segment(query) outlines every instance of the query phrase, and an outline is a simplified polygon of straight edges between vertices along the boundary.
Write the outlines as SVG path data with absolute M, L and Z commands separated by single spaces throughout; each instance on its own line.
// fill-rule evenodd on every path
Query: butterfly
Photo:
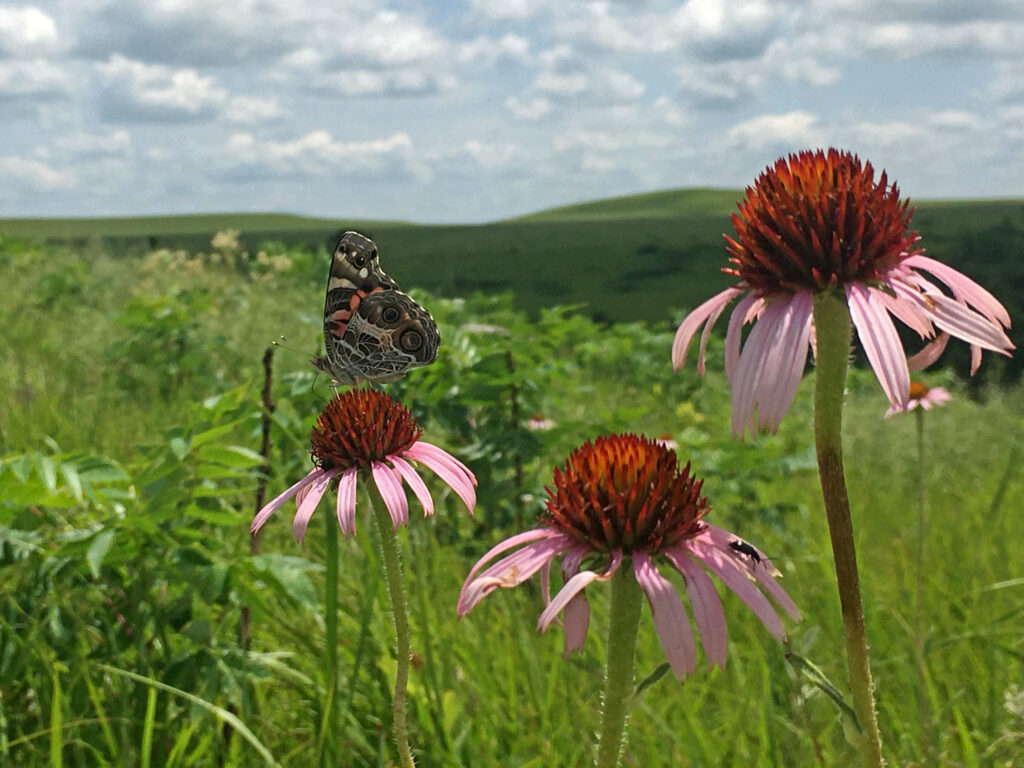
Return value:
M 430 313 L 400 289 L 397 283 L 380 268 L 377 246 L 372 240 L 354 231 L 348 231 L 341 236 L 334 250 L 328 278 L 323 319 L 325 354 L 312 360 L 313 365 L 342 385 L 355 385 L 362 382 L 385 383 L 399 380 L 411 369 L 428 365 L 435 360 L 440 339 L 436 324 Z

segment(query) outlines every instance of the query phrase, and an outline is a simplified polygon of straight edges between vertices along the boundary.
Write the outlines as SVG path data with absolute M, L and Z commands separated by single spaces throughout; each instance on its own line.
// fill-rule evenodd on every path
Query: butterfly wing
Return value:
M 324 309 L 324 332 L 325 356 L 312 360 L 315 367 L 329 374 L 340 384 L 357 384 L 363 381 L 386 382 L 398 380 L 408 369 L 429 364 L 435 359 L 439 340 L 436 324 L 428 312 L 400 290 L 398 284 L 380 268 L 376 244 L 357 232 L 346 232 L 336 245 L 329 274 Z
M 377 290 L 360 299 L 339 337 L 336 330 L 331 332 L 326 349 L 330 373 L 341 384 L 356 384 L 362 381 L 382 383 L 397 381 L 410 369 L 427 365 L 435 360 L 439 343 L 439 333 L 435 322 L 430 314 L 406 294 L 400 291 Z

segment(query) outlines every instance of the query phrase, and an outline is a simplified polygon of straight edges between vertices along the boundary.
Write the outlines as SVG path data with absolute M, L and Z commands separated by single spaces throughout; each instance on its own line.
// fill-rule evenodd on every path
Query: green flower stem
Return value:
M 338 680 L 338 640 L 337 629 L 338 607 L 338 526 L 334 516 L 328 514 L 323 516 L 325 520 L 325 552 L 326 556 L 325 593 L 325 629 L 326 633 L 325 648 L 326 697 L 318 740 L 318 765 L 323 766 L 328 762 L 333 764 L 337 757 L 337 734 L 336 719 Z
M 918 678 L 918 688 L 919 716 L 925 732 L 924 752 L 926 764 L 932 764 L 935 760 L 935 745 L 937 741 L 931 707 L 925 646 L 925 630 L 923 598 L 925 567 L 925 543 L 927 534 L 925 472 L 924 408 L 918 407 L 915 411 L 917 446 L 916 479 L 917 511 L 916 573 L 914 599 L 914 629 L 915 665 Z
M 623 745 L 626 721 L 634 685 L 634 663 L 636 639 L 642 604 L 642 594 L 629 562 L 624 560 L 611 580 L 610 622 L 607 651 L 606 682 L 603 704 L 603 718 L 600 733 L 596 768 L 614 768 L 618 767 Z
M 814 401 L 816 449 L 825 508 L 829 526 L 843 619 L 848 668 L 854 708 L 861 728 L 859 746 L 863 763 L 868 768 L 878 768 L 884 764 L 874 704 L 869 655 L 859 583 L 852 523 L 842 461 L 841 431 L 843 398 L 850 350 L 851 324 L 848 306 L 840 293 L 825 291 L 815 295 L 813 312 L 816 334 L 816 372 Z
M 397 535 L 390 515 L 371 476 L 366 475 L 364 486 L 368 488 L 380 541 L 388 590 L 394 621 L 396 637 L 396 677 L 393 704 L 393 721 L 394 739 L 399 755 L 400 763 L 403 768 L 414 768 L 415 764 L 408 741 L 406 718 L 406 695 L 411 657 L 411 640 L 407 609 L 401 575 L 401 565 Z

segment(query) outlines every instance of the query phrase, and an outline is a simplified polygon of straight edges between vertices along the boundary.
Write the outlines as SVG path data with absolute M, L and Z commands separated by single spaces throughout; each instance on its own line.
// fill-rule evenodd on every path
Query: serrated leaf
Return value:
M 52 492 L 56 490 L 56 465 L 52 458 L 48 456 L 37 454 L 35 463 L 40 476 L 47 490 Z
M 93 540 L 86 552 L 86 561 L 94 578 L 99 578 L 102 563 L 114 540 L 115 536 L 114 530 L 110 529 L 105 529 L 98 534 Z
M 77 501 L 81 501 L 83 497 L 82 485 L 76 468 L 72 465 L 66 462 L 59 465 L 60 471 L 66 482 L 69 490 L 73 498 Z

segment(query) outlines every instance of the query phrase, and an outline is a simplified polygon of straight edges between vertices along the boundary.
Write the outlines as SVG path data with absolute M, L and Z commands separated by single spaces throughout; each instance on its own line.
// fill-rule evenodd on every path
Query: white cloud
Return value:
M 778 151 L 782 148 L 786 151 L 821 145 L 823 136 L 817 125 L 817 118 L 809 112 L 797 110 L 781 114 L 766 114 L 741 122 L 728 129 L 725 135 L 728 143 L 743 149 L 759 151 L 767 150 Z
M 57 47 L 58 35 L 56 24 L 50 16 L 35 7 L 0 7 L 0 52 L 10 56 L 36 57 L 52 51 Z
M 49 61 L 28 59 L 0 61 L 0 101 L 25 98 L 44 99 L 66 94 L 72 87 L 72 76 L 67 68 Z
M 78 132 L 60 136 L 53 141 L 53 149 L 59 153 L 70 155 L 79 160 L 86 158 L 119 157 L 127 156 L 130 152 L 132 147 L 131 136 L 126 130 L 118 129 L 105 133 L 92 133 Z
M 485 66 L 492 66 L 502 60 L 507 60 L 526 63 L 530 61 L 530 41 L 524 36 L 508 33 L 497 39 L 482 36 L 460 45 L 458 49 L 457 60 L 463 64 L 481 64 Z
M 34 191 L 47 191 L 72 187 L 75 183 L 75 175 L 71 170 L 54 168 L 42 161 L 18 156 L 0 156 L 0 173 L 5 179 L 5 183 L 21 184 Z
M 527 100 L 511 96 L 506 99 L 506 106 L 516 119 L 526 122 L 535 122 L 551 114 L 552 106 L 550 100 L 542 96 L 536 96 Z
M 634 101 L 644 93 L 645 85 L 629 74 L 605 65 L 593 64 L 567 45 L 562 45 L 539 54 L 540 70 L 531 86 L 533 91 L 554 100 L 571 101 L 583 101 L 600 104 L 608 104 Z
M 103 87 L 100 103 L 102 117 L 107 120 L 184 122 L 210 119 L 222 115 L 231 123 L 250 124 L 272 120 L 281 116 L 282 111 L 276 99 L 245 96 L 233 96 L 212 77 L 203 75 L 193 69 L 175 69 L 162 65 L 147 64 L 115 54 L 105 63 L 98 67 Z
M 225 175 L 235 178 L 289 177 L 316 176 L 343 170 L 347 178 L 385 177 L 409 171 L 413 144 L 408 134 L 399 131 L 383 138 L 360 141 L 338 141 L 326 130 L 316 130 L 292 141 L 266 141 L 258 139 L 250 133 L 237 133 L 231 136 L 224 150 Z
M 472 10 L 490 19 L 503 21 L 522 20 L 532 17 L 545 8 L 546 0 L 469 0 Z

